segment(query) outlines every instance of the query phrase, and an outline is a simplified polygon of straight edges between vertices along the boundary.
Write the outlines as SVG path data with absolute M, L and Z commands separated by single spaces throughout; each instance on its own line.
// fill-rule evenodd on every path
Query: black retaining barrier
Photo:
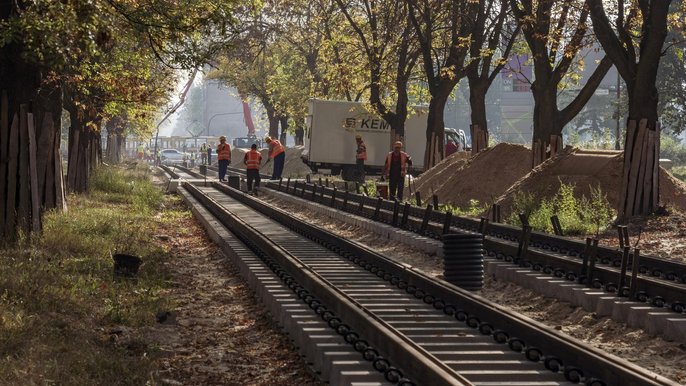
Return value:
M 472 291 L 480 290 L 483 285 L 484 268 L 483 267 L 483 236 L 479 234 L 444 234 L 443 239 L 444 261 L 444 274 L 445 280 L 464 289 Z
M 233 188 L 236 189 L 240 190 L 240 177 L 238 176 L 228 176 L 228 185 Z

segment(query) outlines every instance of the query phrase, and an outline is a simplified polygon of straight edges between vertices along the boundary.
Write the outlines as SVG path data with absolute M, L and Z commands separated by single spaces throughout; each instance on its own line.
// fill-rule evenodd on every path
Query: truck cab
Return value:
M 256 144 L 258 148 L 261 148 L 261 141 L 257 138 L 258 137 L 253 135 L 253 136 L 242 137 L 238 137 L 233 140 L 233 148 L 244 149 L 250 149 L 253 144 Z
M 460 129 L 449 128 L 445 128 L 444 135 L 444 143 L 445 147 L 444 152 L 445 157 L 447 157 L 454 153 L 469 150 L 468 147 L 466 135 L 464 131 Z

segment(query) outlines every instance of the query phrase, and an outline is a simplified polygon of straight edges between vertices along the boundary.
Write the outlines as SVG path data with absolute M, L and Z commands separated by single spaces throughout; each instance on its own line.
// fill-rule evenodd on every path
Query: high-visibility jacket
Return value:
M 285 150 L 284 148 L 278 140 L 272 139 L 269 145 L 270 148 L 269 157 L 273 159 L 273 158 L 282 153 L 286 151 Z
M 406 153 L 401 150 L 399 154 L 400 158 L 400 164 L 401 176 L 404 177 L 407 172 L 408 160 L 410 160 L 410 156 Z M 386 158 L 384 171 L 385 175 L 389 175 L 390 173 L 392 160 L 394 152 L 389 152 Z
M 358 160 L 367 160 L 367 156 L 366 145 L 362 141 L 358 143 L 356 158 Z
M 250 150 L 249 152 L 245 154 L 244 159 L 244 165 L 245 163 L 247 169 L 259 169 L 261 164 L 262 158 L 261 153 L 256 150 Z
M 230 160 L 231 156 L 231 150 L 230 146 L 226 143 L 222 144 L 220 143 L 217 148 L 218 160 Z

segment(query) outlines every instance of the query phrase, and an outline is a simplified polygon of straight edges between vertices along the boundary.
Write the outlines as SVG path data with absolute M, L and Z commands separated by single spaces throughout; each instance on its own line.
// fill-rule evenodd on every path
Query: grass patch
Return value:
M 584 196 L 580 198 L 574 197 L 574 185 L 562 183 L 556 195 L 550 198 L 540 198 L 528 193 L 520 192 L 515 196 L 510 217 L 505 222 L 517 226 L 521 225 L 518 215 L 522 213 L 527 214 L 529 223 L 534 230 L 552 233 L 553 229 L 551 219 L 552 215 L 557 215 L 564 231 L 565 235 L 580 235 L 597 234 L 609 227 L 616 216 L 616 213 L 599 187 L 595 188 L 591 187 L 591 198 Z
M 457 206 L 452 204 L 439 204 L 439 211 L 445 212 L 450 211 L 453 215 L 462 216 L 478 217 L 486 211 L 487 207 L 486 205 L 475 199 L 471 199 L 468 206 L 462 207 Z
M 682 181 L 686 182 L 686 165 L 682 165 L 684 166 L 675 166 L 670 169 L 670 171 L 674 176 Z
M 189 213 L 171 210 L 170 215 L 154 216 L 164 202 L 175 198 L 165 196 L 152 183 L 146 166 L 104 167 L 96 172 L 91 183 L 91 195 L 69 196 L 69 211 L 65 213 L 47 213 L 44 217 L 44 229 L 41 236 L 23 240 L 18 246 L 0 250 L 0 364 L 0 384 L 140 385 L 150 383 L 155 349 L 133 340 L 123 345 L 113 343 L 110 331 L 114 326 L 135 327 L 155 324 L 155 313 L 174 307 L 164 295 L 169 277 L 164 268 L 165 251 L 151 242 L 158 224 L 165 222 L 171 223 Z M 114 279 L 111 253 L 122 252 L 141 256 L 144 262 L 136 280 Z

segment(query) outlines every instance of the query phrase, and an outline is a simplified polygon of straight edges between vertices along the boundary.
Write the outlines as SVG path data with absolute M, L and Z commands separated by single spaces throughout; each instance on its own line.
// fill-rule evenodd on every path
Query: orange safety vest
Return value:
M 230 160 L 231 156 L 231 150 L 230 146 L 226 143 L 224 144 L 219 144 L 217 149 L 218 159 L 219 160 Z
M 367 155 L 366 146 L 363 141 L 358 144 L 357 151 L 356 159 L 359 160 L 367 160 Z
M 270 151 L 269 157 L 273 159 L 276 156 L 284 152 L 285 150 L 281 144 L 279 140 L 273 140 L 269 143 Z
M 405 176 L 407 172 L 407 162 L 409 158 L 408 154 L 402 151 L 400 151 L 401 172 L 401 176 Z M 392 158 L 393 156 L 393 151 L 389 152 L 386 158 L 385 165 L 385 175 L 389 175 L 391 167 Z
M 247 169 L 259 169 L 262 159 L 261 153 L 256 150 L 250 150 L 249 152 L 245 154 L 244 158 L 244 162 L 246 166 Z

